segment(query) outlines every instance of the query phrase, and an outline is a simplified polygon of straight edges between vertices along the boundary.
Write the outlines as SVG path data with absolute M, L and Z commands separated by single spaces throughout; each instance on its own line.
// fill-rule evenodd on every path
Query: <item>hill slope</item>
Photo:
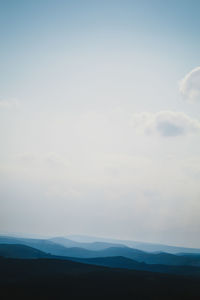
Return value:
M 200 267 L 186 266 L 173 266 L 167 265 L 151 264 L 141 263 L 128 258 L 114 256 L 116 257 L 107 257 L 91 258 L 87 259 L 73 258 L 67 258 L 70 260 L 82 263 L 90 264 L 99 266 L 103 266 L 113 268 L 118 268 L 134 270 L 147 271 L 159 273 L 174 274 L 199 277 L 200 279 Z
M 184 253 L 196 254 L 200 254 L 200 249 L 196 248 L 192 248 L 173 246 L 155 243 L 145 242 L 141 242 L 128 240 L 124 240 L 109 238 L 94 237 L 90 236 L 78 235 L 69 235 L 68 238 L 74 241 L 82 242 L 103 242 L 117 244 L 122 244 L 126 246 L 147 252 L 165 252 L 173 254 Z
M 51 256 L 46 253 L 39 250 L 25 245 L 15 244 L 0 244 L 0 256 L 10 258 L 19 258 L 26 259 L 45 258 L 50 258 Z
M 112 247 L 120 247 L 125 248 L 126 246 L 122 244 L 117 243 L 101 242 L 80 242 L 74 241 L 64 237 L 56 237 L 48 240 L 51 241 L 57 244 L 59 244 L 68 248 L 74 247 L 79 248 L 83 248 L 89 250 L 95 250 L 93 251 L 103 250 Z
M 63 246 L 55 243 L 52 241 L 45 239 L 37 239 L 25 238 L 21 238 L 6 236 L 0 236 L 0 244 L 19 244 L 28 246 L 53 255 L 58 255 L 65 256 L 66 247 Z
M 0 244 L 0 256 L 7 258 L 35 259 L 42 258 L 46 258 L 56 260 L 54 259 L 61 260 L 65 260 L 82 263 L 90 265 L 102 266 L 114 268 L 119 268 L 135 270 L 139 270 L 155 272 L 159 272 L 173 274 L 177 274 L 200 277 L 200 268 L 189 266 L 172 266 L 155 264 L 151 264 L 141 263 L 131 259 L 119 256 L 110 257 L 88 258 L 65 257 L 63 256 L 54 256 L 28 246 L 13 244 L 15 245 L 9 244 Z
M 105 249 L 97 251 L 94 251 L 81 248 L 74 247 L 72 248 L 66 248 L 65 252 L 65 256 L 71 257 L 82 258 L 90 258 L 105 257 L 122 256 L 139 262 L 143 262 L 147 264 L 155 264 L 172 265 L 176 266 L 181 265 L 185 265 L 200 266 L 200 257 L 198 256 L 188 256 L 190 255 L 184 256 L 180 256 L 167 253 L 150 253 L 144 252 L 139 250 L 126 247 L 124 248 L 112 247 Z
M 183 265 L 200 266 L 200 255 L 176 255 L 168 253 L 153 253 L 145 252 L 140 250 L 127 247 L 112 247 L 101 250 L 89 250 L 84 248 L 76 247 L 67 248 L 52 241 L 39 239 L 28 239 L 5 237 L 0 237 L 0 244 L 5 243 L 26 245 L 47 253 L 52 255 L 61 256 L 73 257 L 80 258 L 90 258 L 103 257 L 122 256 L 139 262 L 143 262 L 147 264 L 152 264 L 175 265 L 173 266 Z
M 115 299 L 116 297 L 121 299 L 152 300 L 158 300 L 200 299 L 200 290 L 199 288 L 200 280 L 192 278 L 186 278 L 182 276 L 166 275 L 147 272 L 124 270 L 115 270 L 102 267 L 90 266 L 78 263 L 67 261 L 47 259 L 30 260 L 10 259 L 0 259 L 0 287 L 2 299 L 41 299 L 45 300 L 56 299 Z

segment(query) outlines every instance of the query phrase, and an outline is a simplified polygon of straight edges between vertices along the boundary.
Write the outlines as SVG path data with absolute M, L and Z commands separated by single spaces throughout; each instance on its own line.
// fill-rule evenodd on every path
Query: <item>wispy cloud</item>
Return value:
M 28 153 L 23 153 L 16 155 L 17 160 L 21 163 L 20 164 L 28 165 L 33 164 L 36 166 L 38 165 L 41 166 L 42 164 L 47 166 L 56 167 L 68 167 L 70 164 L 69 160 L 68 160 L 63 156 L 57 153 L 51 152 L 40 154 L 30 152 Z
M 179 88 L 182 95 L 186 100 L 192 102 L 196 101 L 200 101 L 200 67 L 197 67 L 188 73 L 180 82 Z
M 12 98 L 10 99 L 0 99 L 0 109 L 11 109 L 15 108 L 19 106 L 19 102 L 18 99 Z
M 162 137 L 172 137 L 184 135 L 192 133 L 200 132 L 200 121 L 191 118 L 186 114 L 181 112 L 165 111 L 159 111 L 161 112 L 153 113 L 146 112 L 138 113 L 133 115 L 132 122 L 134 127 L 138 133 L 149 134 L 157 134 Z

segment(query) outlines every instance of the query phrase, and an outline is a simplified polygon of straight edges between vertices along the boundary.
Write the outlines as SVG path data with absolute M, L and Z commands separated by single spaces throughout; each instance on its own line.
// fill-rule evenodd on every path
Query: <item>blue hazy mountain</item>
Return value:
M 55 243 L 47 239 L 38 239 L 24 238 L 5 236 L 0 236 L 0 244 L 19 244 L 29 246 L 34 248 L 45 252 L 54 255 L 63 256 L 67 255 L 65 254 L 66 250 L 66 247 L 63 246 Z
M 162 273 L 177 274 L 185 275 L 189 276 L 196 276 L 200 277 L 200 267 L 188 266 L 173 266 L 167 265 L 151 264 L 141 263 L 137 261 L 124 257 L 120 256 L 109 257 L 89 258 L 66 257 L 62 256 L 54 256 L 33 248 L 28 246 L 15 244 L 0 244 L 0 257 L 8 258 L 29 259 L 39 259 L 43 258 L 72 261 L 82 263 L 89 265 L 94 265 L 107 267 L 114 268 L 118 268 L 134 270 L 138 270 L 156 272 Z
M 102 242 L 116 244 L 121 244 L 126 246 L 129 247 L 141 250 L 147 252 L 165 252 L 173 254 L 183 253 L 196 254 L 200 254 L 200 249 L 198 248 L 192 248 L 184 247 L 172 246 L 156 243 L 140 242 L 136 241 L 124 240 L 109 238 L 96 237 L 92 236 L 78 235 L 70 235 L 66 237 L 74 241 L 84 243 L 84 242 L 88 243 L 97 242 Z
M 0 255 L 1 257 L 10 258 L 32 259 L 41 258 L 51 258 L 51 255 L 48 254 L 35 248 L 24 245 L 18 244 L 0 244 Z
M 190 266 L 175 266 L 156 264 L 151 264 L 141 263 L 131 259 L 120 256 L 119 257 L 115 256 L 116 257 L 107 257 L 91 258 L 87 259 L 73 258 L 67 258 L 70 260 L 82 263 L 108 267 L 113 268 L 118 268 L 134 270 L 146 271 L 162 273 L 175 274 L 200 277 L 200 267 Z
M 29 246 L 52 255 L 79 258 L 88 258 L 107 257 L 122 256 L 134 260 L 138 262 L 143 262 L 147 264 L 154 264 L 171 265 L 176 266 L 181 265 L 200 266 L 200 256 L 196 255 L 176 255 L 162 252 L 158 253 L 152 253 L 146 252 L 136 249 L 125 247 L 112 247 L 101 250 L 89 250 L 84 248 L 76 247 L 67 248 L 63 246 L 48 240 L 26 239 L 6 237 L 0 237 L 0 244 L 19 244 Z
M 95 237 L 85 236 L 72 235 L 68 237 L 54 237 L 50 239 L 32 238 L 14 237 L 1 235 L 0 238 L 0 243 L 17 243 L 29 245 L 34 247 L 36 245 L 39 250 L 45 251 L 49 249 L 49 253 L 57 255 L 62 255 L 61 253 L 66 250 L 63 249 L 73 247 L 84 248 L 90 250 L 102 250 L 111 247 L 127 247 L 137 249 L 146 252 L 164 252 L 174 254 L 179 254 L 184 255 L 189 254 L 189 255 L 193 254 L 200 255 L 200 249 L 180 247 L 171 246 L 158 244 L 138 242 L 132 241 L 112 239 Z M 57 250 L 60 253 L 55 253 L 55 245 L 57 245 Z
M 78 248 L 68 248 L 66 252 L 66 256 L 76 257 L 83 258 L 91 258 L 104 257 L 123 256 L 123 257 L 138 261 L 139 262 L 143 262 L 149 264 L 155 264 L 172 265 L 176 266 L 181 265 L 187 265 L 200 266 L 200 261 L 199 257 L 189 256 L 190 255 L 184 256 L 180 256 L 167 253 L 149 253 L 139 250 L 131 248 L 126 247 L 126 248 L 111 247 L 106 249 L 98 251 L 94 251 Z
M 112 247 L 118 247 L 123 248 L 128 247 L 124 245 L 119 243 L 101 242 L 102 241 L 92 242 L 79 242 L 63 237 L 55 237 L 55 238 L 48 239 L 53 242 L 64 246 L 68 248 L 74 247 L 78 248 L 82 248 L 90 250 L 101 250 L 106 249 Z

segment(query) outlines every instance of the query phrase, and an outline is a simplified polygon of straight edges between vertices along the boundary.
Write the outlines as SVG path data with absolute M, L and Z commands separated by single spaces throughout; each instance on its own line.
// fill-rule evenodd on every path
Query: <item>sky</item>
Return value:
M 46 236 L 76 234 L 84 234 L 200 248 L 200 57 L 199 17 L 200 1 L 192 0 L 35 0 L 0 0 L 0 233 L 40 234 Z

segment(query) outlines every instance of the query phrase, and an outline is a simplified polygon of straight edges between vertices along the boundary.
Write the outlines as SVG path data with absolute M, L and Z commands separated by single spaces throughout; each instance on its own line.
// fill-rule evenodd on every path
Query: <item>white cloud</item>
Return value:
M 57 153 L 53 152 L 49 152 L 41 154 L 29 152 L 27 153 L 23 153 L 16 155 L 17 160 L 19 161 L 21 165 L 26 165 L 31 166 L 29 165 L 34 164 L 35 167 L 39 166 L 41 167 L 42 165 L 48 167 L 46 166 L 53 167 L 69 167 L 70 165 L 70 161 L 63 156 Z
M 146 112 L 138 113 L 133 115 L 133 125 L 138 133 L 149 134 L 157 134 L 163 137 L 173 137 L 187 134 L 191 133 L 200 132 L 200 122 L 197 120 L 191 118 L 184 113 L 180 112 L 166 111 L 159 111 L 161 112 L 153 113 Z
M 200 101 L 200 67 L 197 67 L 188 73 L 180 82 L 179 88 L 182 95 L 185 99 L 191 102 L 198 101 Z
M 0 99 L 0 109 L 10 109 L 15 108 L 19 106 L 19 101 L 16 99 Z

